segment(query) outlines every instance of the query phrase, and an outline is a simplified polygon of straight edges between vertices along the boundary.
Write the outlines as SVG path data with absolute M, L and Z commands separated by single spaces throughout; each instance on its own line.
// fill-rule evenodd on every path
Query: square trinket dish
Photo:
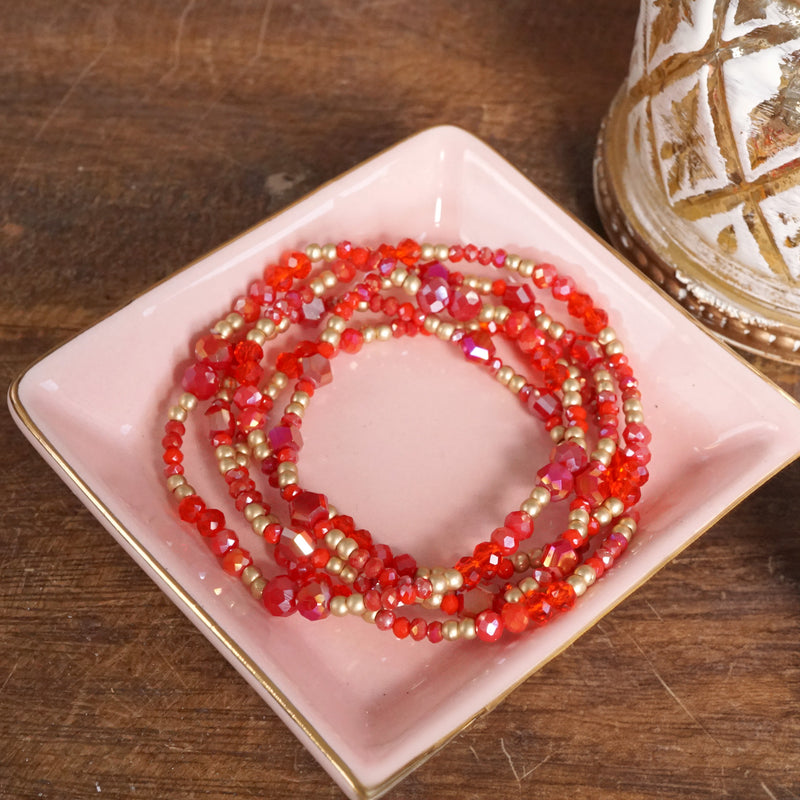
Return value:
M 703 330 L 694 320 L 486 145 L 460 129 L 440 126 L 420 133 L 368 161 L 166 280 L 34 364 L 11 386 L 10 410 L 32 444 L 132 557 L 255 689 L 350 798 L 377 798 L 576 639 L 746 496 L 798 455 L 800 409 L 794 401 Z M 187 533 L 164 486 L 159 445 L 164 421 L 193 342 L 283 250 L 345 239 L 372 246 L 410 236 L 419 241 L 486 245 L 554 264 L 607 310 L 640 379 L 645 415 L 653 435 L 651 479 L 643 491 L 640 531 L 617 566 L 578 601 L 573 610 L 527 636 L 505 637 L 499 644 L 400 641 L 353 617 L 331 617 L 318 623 L 269 617 L 239 582 L 223 573 L 199 537 Z M 311 406 L 304 423 L 304 481 L 384 542 L 396 543 L 425 563 L 454 563 L 525 498 L 548 451 L 548 436 L 514 398 L 437 341 L 421 337 L 390 341 L 334 363 L 336 381 Z M 230 504 L 212 465 L 194 467 L 191 484 L 215 506 Z M 242 540 L 259 561 L 264 544 Z

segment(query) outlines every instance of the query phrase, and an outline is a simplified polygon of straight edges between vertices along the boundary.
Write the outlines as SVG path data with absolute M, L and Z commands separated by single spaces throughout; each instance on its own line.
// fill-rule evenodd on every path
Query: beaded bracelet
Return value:
M 487 248 L 421 245 L 406 239 L 395 247 L 384 245 L 372 250 L 343 242 L 286 254 L 234 301 L 232 311 L 195 344 L 195 360 L 183 376 L 184 393 L 170 410 L 163 443 L 168 487 L 179 503 L 179 517 L 195 525 L 228 573 L 239 577 L 274 616 L 298 612 L 310 620 L 354 614 L 399 637 L 435 642 L 464 638 L 490 641 L 540 625 L 571 606 L 615 561 L 636 531 L 639 490 L 646 481 L 650 434 L 644 424 L 637 381 L 604 312 L 553 267 Z M 315 392 L 332 381 L 331 361 L 340 352 L 356 354 L 364 344 L 419 333 L 450 343 L 519 397 L 534 417 L 542 419 L 555 445 L 549 461 L 540 469 L 529 497 L 484 541 L 450 567 L 420 568 L 409 554 L 396 554 L 331 506 L 325 496 L 300 487 L 298 467 L 303 417 Z M 253 531 L 264 537 L 282 574 L 267 579 L 217 509 L 208 508 L 184 476 L 182 445 L 187 415 L 202 401 L 209 401 L 210 441 L 231 497 Z M 519 550 L 546 505 L 572 497 L 567 528 L 558 539 L 528 553 Z M 316 340 L 306 339 L 277 355 L 270 373 L 265 373 L 263 346 L 297 326 L 320 329 Z M 464 260 L 510 270 L 532 283 L 467 277 L 445 266 Z M 545 382 L 539 388 L 496 356 L 494 337 L 506 339 Z M 586 333 L 578 333 L 551 319 L 530 285 L 566 303 L 569 316 L 580 321 Z M 287 505 L 288 521 L 266 503 L 247 467 L 254 460 Z M 408 607 L 440 611 L 445 621 L 399 613 Z M 278 421 L 270 418 L 275 402 L 295 381 Z M 356 314 L 382 315 L 361 326 L 350 324 Z M 338 296 L 335 287 L 352 283 L 361 272 L 360 283 Z M 490 601 L 471 609 L 477 589 Z M 313 265 L 321 260 L 331 265 L 312 277 Z M 593 450 L 585 442 L 591 428 L 598 438 Z M 620 397 L 625 426 L 620 433 Z

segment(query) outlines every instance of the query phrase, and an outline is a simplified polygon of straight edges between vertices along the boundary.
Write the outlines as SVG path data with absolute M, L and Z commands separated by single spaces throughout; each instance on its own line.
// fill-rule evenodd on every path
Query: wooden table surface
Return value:
M 423 127 L 453 122 L 485 140 L 591 228 L 600 228 L 592 197 L 591 164 L 598 125 L 625 73 L 638 8 L 635 0 L 564 0 L 560 3 L 384 0 L 91 2 L 1 1 L 0 6 L 0 247 L 0 371 L 7 386 L 30 362 L 190 261 L 362 160 Z M 570 648 L 391 792 L 390 800 L 436 798 L 730 798 L 780 800 L 800 797 L 800 539 L 798 531 L 800 464 L 772 479 Z M 342 794 L 278 719 L 85 510 L 3 414 L 0 538 L 0 796 L 12 798 L 134 797 L 139 798 L 337 798 Z M 760 361 L 762 370 L 798 397 L 797 371 Z

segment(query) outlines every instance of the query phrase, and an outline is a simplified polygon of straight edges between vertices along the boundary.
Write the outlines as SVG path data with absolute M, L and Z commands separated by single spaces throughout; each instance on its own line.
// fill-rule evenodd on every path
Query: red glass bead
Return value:
M 289 448 L 295 450 L 301 449 L 303 442 L 299 429 L 283 426 L 275 426 L 268 432 L 267 439 L 272 450 L 276 452 L 285 448 Z
M 328 503 L 324 495 L 308 491 L 302 491 L 293 498 L 289 504 L 292 525 L 310 530 L 318 523 L 328 518 Z
M 504 521 L 504 526 L 512 532 L 517 541 L 521 541 L 528 538 L 532 535 L 534 528 L 534 522 L 532 517 L 524 511 L 516 511 L 508 513 Z
M 212 367 L 216 369 L 223 369 L 231 363 L 233 356 L 233 349 L 230 343 L 221 337 L 216 335 L 206 335 L 198 340 L 195 345 L 195 354 L 198 362 Z
M 559 463 L 563 465 L 572 473 L 576 473 L 585 467 L 588 462 L 588 456 L 585 449 L 573 441 L 565 441 L 555 446 L 551 453 L 551 461 Z
M 233 396 L 233 402 L 239 409 L 252 408 L 260 408 L 264 398 L 264 396 L 258 388 L 249 385 L 238 387 Z
M 439 620 L 429 622 L 426 634 L 428 641 L 434 644 L 440 643 L 443 639 L 442 624 Z
M 316 621 L 328 617 L 330 613 L 331 581 L 326 575 L 321 575 L 303 584 L 296 594 L 297 611 L 305 618 L 312 621 Z
M 531 395 L 527 405 L 529 411 L 544 420 L 559 413 L 561 409 L 561 405 L 558 398 L 555 394 L 548 392 L 544 392 L 535 396 Z
M 546 624 L 553 615 L 554 610 L 552 605 L 544 593 L 536 593 L 527 599 L 526 603 L 529 620 L 532 625 L 539 626 Z
M 225 527 L 225 519 L 224 515 L 220 510 L 213 509 L 205 509 L 198 514 L 196 520 L 196 525 L 201 535 L 208 537 L 212 536 Z
M 176 420 L 169 420 L 164 427 L 165 432 L 169 434 L 175 434 L 181 437 L 185 436 L 185 428 L 184 424 Z
M 500 548 L 500 552 L 505 556 L 513 554 L 518 549 L 518 541 L 513 531 L 505 527 L 499 527 L 493 531 L 490 538 L 492 543 L 496 544 Z
M 484 331 L 481 330 L 467 333 L 459 343 L 464 354 L 469 361 L 486 363 L 494 356 L 495 350 L 495 346 L 490 335 Z
M 513 311 L 524 311 L 528 309 L 536 298 L 530 284 L 508 284 L 503 296 L 503 304 Z
M 414 576 L 417 569 L 417 562 L 410 554 L 400 554 L 394 558 L 394 565 L 399 575 L 404 576 Z
M 412 639 L 416 641 L 421 641 L 425 639 L 427 634 L 427 624 L 425 620 L 421 618 L 415 618 L 410 625 L 410 634 Z
M 504 627 L 503 621 L 501 616 L 495 612 L 490 610 L 486 610 L 479 613 L 475 619 L 475 626 L 477 637 L 483 641 L 490 642 L 494 642 L 500 639 L 502 635 Z
M 575 475 L 574 483 L 575 491 L 578 496 L 587 500 L 592 508 L 599 506 L 608 496 L 606 473 L 608 469 L 600 462 L 590 461 L 588 465 Z
M 165 464 L 180 464 L 183 460 L 183 454 L 179 447 L 168 447 L 164 452 L 162 458 Z
M 578 564 L 579 560 L 579 556 L 572 548 L 568 542 L 562 539 L 545 547 L 542 556 L 542 564 L 545 568 L 558 571 L 562 576 L 570 575 L 574 569 Z
M 331 361 L 318 353 L 302 359 L 302 375 L 316 386 L 324 386 L 330 384 L 333 379 Z
M 210 536 L 204 539 L 212 553 L 219 557 L 223 556 L 232 549 L 237 547 L 239 543 L 238 538 L 234 532 L 224 528 L 217 531 Z
M 466 321 L 476 318 L 482 307 L 482 301 L 480 296 L 474 289 L 462 287 L 453 292 L 449 302 L 449 311 L 452 317 L 459 321 Z
M 283 352 L 278 355 L 275 362 L 277 370 L 284 373 L 290 378 L 295 378 L 299 377 L 301 370 L 301 363 L 299 358 L 293 353 Z
M 652 436 L 648 428 L 644 425 L 640 423 L 629 423 L 623 431 L 623 437 L 627 443 L 636 443 L 642 445 L 648 445 L 651 441 Z
M 569 583 L 560 581 L 548 587 L 545 594 L 547 599 L 556 610 L 560 611 L 564 611 L 572 608 L 576 599 L 576 595 L 573 587 Z
M 183 521 L 194 523 L 200 514 L 205 510 L 206 506 L 202 498 L 197 495 L 189 495 L 181 500 L 178 506 L 179 515 Z
M 235 576 L 239 576 L 246 567 L 252 565 L 253 559 L 249 552 L 239 547 L 230 550 L 224 555 L 221 562 L 224 570 L 229 574 Z
M 551 263 L 543 263 L 535 265 L 532 277 L 533 282 L 536 287 L 542 289 L 548 287 L 556 278 L 558 274 L 556 269 Z
M 407 638 L 411 631 L 411 622 L 405 617 L 396 617 L 392 627 L 392 630 L 397 639 L 402 639 Z
M 426 273 L 426 277 L 417 293 L 416 298 L 418 308 L 427 314 L 440 314 L 447 308 L 451 298 L 451 289 L 446 279 L 434 275 L 430 277 Z
M 448 594 L 443 597 L 440 606 L 441 610 L 444 614 L 451 615 L 457 614 L 463 607 L 463 598 L 461 595 L 453 594 Z
M 518 634 L 523 632 L 529 626 L 529 620 L 526 608 L 523 603 L 505 603 L 502 607 L 501 616 L 505 629 L 512 633 Z
M 297 597 L 298 587 L 294 580 L 287 575 L 279 575 L 267 583 L 262 594 L 262 602 L 266 609 L 274 616 L 286 617 L 294 613 L 297 609 Z
M 387 630 L 392 629 L 395 621 L 395 615 L 393 611 L 387 609 L 383 609 L 378 611 L 375 617 L 375 625 L 380 630 Z
M 563 464 L 556 462 L 551 462 L 540 469 L 537 473 L 539 484 L 548 490 L 552 501 L 555 502 L 563 500 L 571 493 L 573 486 L 573 476 L 569 469 Z
M 204 400 L 208 399 L 214 395 L 218 389 L 219 385 L 219 378 L 216 372 L 210 365 L 201 363 L 194 363 L 185 370 L 182 381 L 182 386 L 184 390 L 192 394 L 200 400 Z

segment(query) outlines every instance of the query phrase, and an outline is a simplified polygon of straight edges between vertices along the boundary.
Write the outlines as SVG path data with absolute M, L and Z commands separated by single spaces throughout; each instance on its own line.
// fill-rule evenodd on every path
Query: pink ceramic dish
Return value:
M 789 398 L 719 343 L 487 146 L 459 129 L 441 126 L 421 133 L 376 157 L 169 279 L 33 365 L 10 390 L 11 409 L 30 441 L 138 563 L 207 636 L 304 743 L 349 797 L 376 797 L 569 644 L 743 498 L 796 456 L 800 439 L 800 408 Z M 175 399 L 176 365 L 186 360 L 194 336 L 227 311 L 230 301 L 283 249 L 344 239 L 372 244 L 408 236 L 438 243 L 475 242 L 554 262 L 605 307 L 639 374 L 653 442 L 652 478 L 645 490 L 640 533 L 619 565 L 581 598 L 573 611 L 533 634 L 497 644 L 399 641 L 352 617 L 321 622 L 270 618 L 236 580 L 226 577 L 202 543 L 179 522 L 163 485 L 158 444 L 167 406 Z M 524 498 L 547 451 L 547 438 L 514 398 L 438 342 L 420 338 L 390 342 L 335 362 L 336 382 L 315 399 L 304 424 L 303 478 L 382 541 L 401 544 L 424 562 L 451 562 L 490 532 Z M 226 508 L 218 477 L 194 468 L 190 480 L 208 500 Z M 248 542 L 260 561 L 263 544 Z

